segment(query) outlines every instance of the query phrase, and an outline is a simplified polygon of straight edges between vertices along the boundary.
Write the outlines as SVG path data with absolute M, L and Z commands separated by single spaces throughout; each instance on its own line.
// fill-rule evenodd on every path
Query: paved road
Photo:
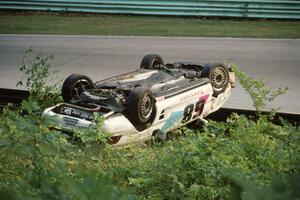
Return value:
M 300 67 L 300 39 L 281 40 L 271 39 L 241 39 L 219 38 L 180 38 L 154 37 L 117 37 L 95 36 L 59 36 L 19 35 L 0 35 L 0 87 L 14 88 L 16 82 L 20 79 L 21 75 L 18 69 L 25 51 L 31 46 L 35 52 L 43 51 L 49 52 L 56 56 L 52 66 L 61 71 L 57 78 L 62 79 L 72 73 L 80 73 L 88 75 L 94 80 L 98 80 L 104 78 L 137 69 L 143 55 L 150 53 L 157 53 L 161 55 L 165 61 L 199 61 L 204 63 L 209 62 L 225 62 L 235 63 L 249 75 L 258 79 L 264 79 L 270 87 L 289 87 L 289 91 L 275 102 L 275 105 L 280 106 L 284 112 L 295 112 L 300 113 L 300 91 L 299 87 Z M 231 97 L 225 106 L 237 108 L 253 108 L 249 97 L 238 84 Z

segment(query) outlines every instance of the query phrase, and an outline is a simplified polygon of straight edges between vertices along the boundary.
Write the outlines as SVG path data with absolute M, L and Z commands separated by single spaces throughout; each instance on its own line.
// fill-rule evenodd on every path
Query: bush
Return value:
M 20 71 L 24 73 L 24 77 L 17 84 L 17 86 L 21 85 L 26 87 L 29 91 L 32 99 L 39 103 L 43 108 L 51 106 L 56 103 L 62 101 L 62 97 L 60 95 L 60 89 L 59 91 L 61 81 L 57 81 L 55 75 L 58 71 L 53 70 L 51 66 L 51 62 L 53 59 L 53 55 L 46 53 L 39 53 L 35 57 L 31 48 L 26 51 L 26 52 L 21 64 Z
M 0 194 L 7 199 L 98 199 L 99 196 L 105 199 L 136 199 L 134 195 L 130 195 L 124 190 L 118 188 L 110 184 L 101 169 L 94 171 L 90 166 L 80 163 L 92 158 L 84 153 L 88 149 L 92 153 L 92 149 L 99 149 L 101 147 L 99 143 L 104 141 L 105 137 L 99 136 L 103 120 L 98 116 L 95 121 L 98 125 L 91 129 L 92 133 L 88 137 L 85 135 L 76 135 L 85 141 L 79 145 L 75 145 L 68 136 L 48 127 L 53 127 L 54 123 L 51 119 L 47 119 L 41 116 L 41 111 L 51 103 L 53 104 L 60 100 L 58 91 L 56 87 L 46 85 L 50 74 L 48 61 L 50 60 L 51 56 L 39 54 L 30 64 L 23 64 L 20 71 L 24 71 L 27 77 L 26 84 L 30 92 L 30 96 L 27 101 L 23 101 L 21 107 L 16 110 L 10 105 L 4 108 L 0 115 Z
M 266 121 L 253 122 L 242 116 L 233 115 L 226 123 L 209 122 L 204 131 L 195 135 L 193 130 L 186 133 L 186 137 L 142 149 L 138 148 L 126 149 L 110 152 L 108 160 L 103 162 L 110 164 L 104 170 L 108 172 L 115 183 L 134 189 L 137 194 L 142 198 L 149 199 L 230 199 L 231 195 L 232 177 L 245 180 L 259 187 L 268 186 L 274 175 L 299 173 L 299 148 L 300 144 L 299 139 L 300 136 L 298 128 L 297 130 L 288 125 L 283 127 L 272 124 Z M 288 145 L 285 140 L 292 129 L 294 129 L 293 138 Z M 266 130 L 275 129 L 277 136 L 272 132 L 266 134 Z

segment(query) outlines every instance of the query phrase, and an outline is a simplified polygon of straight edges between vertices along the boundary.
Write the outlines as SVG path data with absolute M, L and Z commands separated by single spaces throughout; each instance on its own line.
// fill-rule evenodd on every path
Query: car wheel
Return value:
M 92 80 L 88 77 L 84 75 L 77 74 L 73 74 L 68 77 L 65 80 L 62 87 L 62 96 L 65 102 L 69 102 L 72 99 L 80 96 L 80 94 L 88 89 L 90 89 L 94 88 L 94 86 Z
M 209 78 L 213 89 L 214 95 L 217 95 L 223 92 L 224 92 L 228 85 L 229 81 L 229 73 L 227 67 L 226 67 L 222 64 L 216 63 L 210 64 L 210 63 L 204 65 L 201 73 L 201 77 L 205 77 Z
M 142 69 L 159 69 L 159 66 L 164 64 L 163 60 L 160 55 L 154 54 L 147 54 L 149 55 L 144 56 L 141 62 L 140 67 Z
M 131 122 L 136 128 L 138 131 L 142 131 L 146 129 L 153 122 L 155 115 L 155 105 L 154 107 L 155 100 L 153 97 L 152 92 L 147 89 L 141 87 L 137 87 L 132 90 L 127 98 L 127 109 L 125 109 L 125 115 Z

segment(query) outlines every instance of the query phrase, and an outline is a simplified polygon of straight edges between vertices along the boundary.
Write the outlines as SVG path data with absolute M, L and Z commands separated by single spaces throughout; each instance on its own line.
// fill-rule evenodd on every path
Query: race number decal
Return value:
M 202 113 L 204 108 L 204 106 L 209 96 L 209 94 L 207 94 L 205 95 L 200 97 L 198 101 L 194 104 L 191 104 L 185 107 L 183 115 L 182 123 L 186 123 L 191 120 L 192 117 L 195 118 L 199 117 Z M 193 117 L 193 113 L 196 112 L 196 113 Z
M 187 106 L 187 108 L 186 106 L 184 110 L 182 123 L 186 123 L 187 122 L 192 118 L 192 116 L 194 109 L 194 104 L 191 104 Z
M 194 116 L 193 118 L 197 118 L 198 117 L 202 114 L 204 107 L 205 104 L 209 96 L 209 94 L 205 95 L 200 97 L 198 102 L 196 104 L 195 112 L 197 112 Z

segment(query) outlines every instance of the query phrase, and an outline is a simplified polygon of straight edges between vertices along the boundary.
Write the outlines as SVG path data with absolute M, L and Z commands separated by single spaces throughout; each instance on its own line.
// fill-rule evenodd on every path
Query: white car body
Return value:
M 229 72 L 229 82 L 224 91 L 217 95 L 215 95 L 210 81 L 208 78 L 200 78 L 197 83 L 190 85 L 186 87 L 176 88 L 176 82 L 184 81 L 185 77 L 181 77 L 161 83 L 154 84 L 148 89 L 154 93 L 155 104 L 154 102 L 155 115 L 149 126 L 143 130 L 138 130 L 134 124 L 121 112 L 116 112 L 108 110 L 101 114 L 104 118 L 104 131 L 111 133 L 112 138 L 116 140 L 113 144 L 117 146 L 131 144 L 148 140 L 154 135 L 160 133 L 166 133 L 169 131 L 196 120 L 202 119 L 211 113 L 216 111 L 222 106 L 229 96 L 234 85 L 234 76 L 233 72 Z M 75 128 L 89 128 L 94 125 L 94 121 L 86 119 L 82 116 L 90 112 L 79 106 L 63 103 L 46 109 L 43 113 L 43 115 L 53 117 L 57 122 L 56 126 L 65 131 L 71 132 Z M 142 80 L 156 73 L 161 73 L 161 70 L 146 70 L 142 69 L 128 74 L 108 79 L 111 82 L 122 84 L 132 83 L 134 81 Z M 56 109 L 63 106 L 70 107 L 70 111 L 69 115 L 64 109 L 64 113 L 57 112 Z M 160 94 L 154 92 L 167 85 L 175 86 L 166 90 Z M 79 112 L 78 116 L 74 116 L 73 112 Z M 98 85 L 103 84 L 100 81 Z

